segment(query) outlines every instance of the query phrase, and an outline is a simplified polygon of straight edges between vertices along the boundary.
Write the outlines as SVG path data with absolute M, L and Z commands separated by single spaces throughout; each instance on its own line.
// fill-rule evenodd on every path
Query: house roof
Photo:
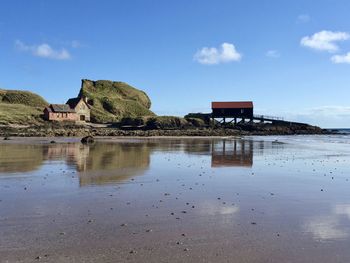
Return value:
M 68 104 L 71 108 L 75 108 L 80 101 L 83 100 L 85 104 L 90 108 L 90 105 L 84 101 L 83 98 L 79 97 L 75 98 L 73 98 L 67 99 L 69 100 L 65 103 Z
M 51 104 L 50 107 L 52 111 L 52 112 L 67 113 L 75 113 L 75 110 L 71 108 L 68 104 Z
M 251 101 L 239 101 L 235 102 L 212 102 L 212 109 L 220 109 L 224 108 L 229 109 L 229 108 L 233 109 L 242 108 L 253 108 L 253 102 Z

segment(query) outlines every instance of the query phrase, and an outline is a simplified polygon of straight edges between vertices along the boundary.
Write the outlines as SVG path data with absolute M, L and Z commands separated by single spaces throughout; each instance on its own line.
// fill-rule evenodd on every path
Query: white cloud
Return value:
M 306 23 L 310 22 L 311 18 L 308 14 L 300 14 L 297 18 L 297 23 Z
M 220 49 L 218 49 L 214 47 L 208 48 L 209 47 L 204 47 L 200 50 L 196 52 L 193 59 L 201 64 L 211 65 L 215 64 L 226 63 L 236 61 L 240 61 L 242 57 L 242 55 L 238 52 L 233 44 L 229 43 L 223 43 Z
M 335 55 L 331 57 L 331 61 L 336 64 L 347 63 L 345 64 L 350 64 L 350 52 L 347 53 L 343 55 Z
M 301 39 L 300 44 L 303 46 L 322 51 L 335 52 L 339 50 L 339 46 L 335 43 L 337 42 L 347 40 L 350 38 L 350 35 L 346 32 L 339 32 L 325 31 L 321 31 L 316 33 L 311 36 L 306 36 Z
M 56 50 L 52 48 L 49 44 L 45 43 L 38 45 L 28 45 L 18 40 L 15 42 L 15 46 L 19 51 L 29 52 L 33 55 L 39 57 L 51 59 L 62 60 L 67 60 L 71 58 L 70 54 L 67 50 L 63 48 L 59 50 Z
M 274 50 L 268 50 L 265 55 L 268 57 L 273 58 L 279 58 L 281 56 L 279 52 L 280 51 Z

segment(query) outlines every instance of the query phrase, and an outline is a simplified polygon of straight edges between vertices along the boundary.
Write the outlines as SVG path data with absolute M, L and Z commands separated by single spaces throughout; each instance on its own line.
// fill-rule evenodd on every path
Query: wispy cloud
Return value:
M 196 53 L 194 56 L 194 60 L 200 63 L 201 64 L 212 65 L 216 64 L 232 62 L 241 60 L 242 56 L 236 49 L 234 45 L 230 43 L 223 43 L 219 49 L 214 47 L 204 47 L 198 51 Z
M 319 126 L 321 127 L 328 128 L 332 127 L 335 128 L 345 128 L 350 127 L 350 106 L 332 105 L 324 106 L 309 108 L 302 108 L 295 110 L 280 110 L 274 114 L 274 109 L 262 108 L 257 109 L 258 114 L 274 115 L 284 117 L 285 120 L 301 122 Z
M 340 49 L 336 42 L 348 40 L 350 36 L 347 32 L 341 32 L 325 31 L 321 31 L 316 33 L 311 36 L 306 36 L 301 39 L 300 43 L 302 46 L 321 51 L 336 52 Z
M 324 127 L 337 127 L 335 128 L 344 127 L 350 127 L 350 106 L 336 106 L 331 105 L 327 106 L 323 106 L 306 109 L 301 109 L 297 112 L 285 112 L 284 114 L 287 120 L 288 119 L 294 120 L 302 122 L 310 123 Z
M 264 54 L 268 57 L 273 58 L 279 58 L 281 55 L 279 51 L 275 50 L 269 50 Z
M 15 47 L 20 51 L 26 52 L 30 52 L 32 55 L 43 58 L 59 60 L 67 60 L 71 58 L 70 54 L 66 49 L 62 48 L 58 50 L 52 48 L 49 44 L 45 43 L 44 43 L 37 45 L 28 45 L 19 40 L 15 41 Z
M 296 22 L 300 24 L 305 23 L 307 23 L 311 21 L 311 17 L 307 14 L 300 14 L 297 18 Z
M 336 64 L 342 64 L 342 63 L 346 64 L 350 64 L 350 52 L 347 53 L 343 55 L 334 55 L 331 57 L 331 61 Z

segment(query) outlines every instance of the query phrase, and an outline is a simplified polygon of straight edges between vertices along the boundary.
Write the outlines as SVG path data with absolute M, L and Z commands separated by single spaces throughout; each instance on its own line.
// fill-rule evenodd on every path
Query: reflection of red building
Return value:
M 252 167 L 253 163 L 253 141 L 237 140 L 231 140 L 227 141 L 223 140 L 216 143 L 212 142 L 212 153 L 211 166 L 214 167 Z
M 86 164 L 87 158 L 89 154 L 89 147 L 82 144 L 74 143 L 69 143 L 65 144 L 58 144 L 48 145 L 48 147 L 46 150 L 45 155 L 48 160 L 60 160 L 65 157 L 67 164 L 76 166 L 76 168 L 78 171 L 86 169 Z

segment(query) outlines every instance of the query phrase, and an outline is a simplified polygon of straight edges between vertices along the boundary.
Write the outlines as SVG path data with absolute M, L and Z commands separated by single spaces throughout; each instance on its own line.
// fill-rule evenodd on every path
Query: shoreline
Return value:
M 76 126 L 61 126 L 57 125 L 47 126 L 41 126 L 19 127 L 4 126 L 0 127 L 0 137 L 41 137 L 45 138 L 52 137 L 83 137 L 87 136 L 100 137 L 181 137 L 217 137 L 238 136 L 242 136 L 295 135 L 315 135 L 336 134 L 328 130 L 313 126 L 301 126 L 293 125 L 289 126 L 281 125 L 257 125 L 249 125 L 230 128 L 188 128 L 174 127 L 174 129 L 128 129 L 128 130 L 110 127 L 98 127 Z

